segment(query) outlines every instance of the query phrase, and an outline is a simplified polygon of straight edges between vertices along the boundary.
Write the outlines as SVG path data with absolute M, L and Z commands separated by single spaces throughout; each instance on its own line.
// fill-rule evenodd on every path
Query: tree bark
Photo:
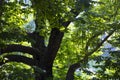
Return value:
M 16 55 L 8 55 L 3 57 L 8 59 L 6 60 L 2 60 L 0 63 L 0 65 L 2 65 L 9 62 L 21 62 L 30 66 L 35 66 L 35 63 L 33 59 L 32 58 L 28 58 L 24 56 Z
M 12 44 L 8 45 L 5 45 L 5 47 L 1 48 L 1 54 L 0 55 L 6 53 L 15 52 L 19 52 L 28 53 L 32 55 L 38 54 L 39 53 L 42 57 L 42 55 L 39 50 L 38 50 L 35 48 L 30 47 L 26 46 L 24 46 L 16 44 Z
M 51 30 L 50 38 L 49 39 L 49 43 L 45 51 L 45 54 L 43 58 L 41 63 L 39 63 L 43 66 L 40 66 L 42 69 L 46 71 L 46 73 L 44 75 L 46 76 L 41 76 L 45 78 L 40 78 L 35 80 L 41 80 L 39 79 L 43 80 L 47 80 L 45 79 L 49 80 L 53 80 L 53 73 L 52 72 L 53 62 L 55 58 L 61 43 L 64 33 L 59 30 L 60 29 L 54 28 Z
M 72 65 L 71 65 L 68 71 L 66 76 L 66 80 L 74 80 L 74 73 L 76 69 L 80 67 L 80 63 L 76 63 Z

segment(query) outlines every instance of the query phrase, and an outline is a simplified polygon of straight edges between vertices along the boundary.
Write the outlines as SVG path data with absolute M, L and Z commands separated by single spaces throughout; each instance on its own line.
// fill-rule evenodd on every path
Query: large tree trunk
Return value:
M 35 74 L 35 76 L 36 80 L 53 80 L 53 76 L 52 71 L 53 63 L 59 48 L 63 37 L 64 35 L 64 33 L 59 30 L 60 29 L 54 28 L 51 30 L 51 34 L 50 34 L 48 46 L 45 46 L 44 39 L 44 37 L 39 35 L 39 33 L 33 32 L 35 33 L 28 34 L 31 39 L 34 40 L 32 44 L 32 47 L 39 50 L 40 53 L 35 54 L 34 53 L 33 58 L 35 62 L 35 66 L 38 68 L 34 68 Z

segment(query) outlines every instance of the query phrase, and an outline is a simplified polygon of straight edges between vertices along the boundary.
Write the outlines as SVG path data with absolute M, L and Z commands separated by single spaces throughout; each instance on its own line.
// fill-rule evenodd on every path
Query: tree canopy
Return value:
M 120 57 L 119 59 L 120 53 L 120 4 L 119 0 L 0 0 L 0 75 L 0 79 L 7 79 L 14 80 L 12 79 L 33 80 L 85 80 L 92 79 L 90 80 L 113 79 L 118 79 L 120 76 Z

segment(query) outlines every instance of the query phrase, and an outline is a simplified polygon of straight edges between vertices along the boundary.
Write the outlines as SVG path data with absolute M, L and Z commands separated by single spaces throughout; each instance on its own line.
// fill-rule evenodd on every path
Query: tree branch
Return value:
M 46 54 L 47 58 L 46 59 L 48 60 L 45 61 L 46 65 L 47 68 L 45 69 L 51 69 L 46 71 L 51 71 L 52 73 L 52 68 L 53 62 L 56 56 L 61 43 L 62 39 L 64 35 L 64 32 L 62 32 L 57 28 L 52 28 L 51 33 L 50 32 L 49 45 L 48 43 Z M 60 19 L 59 21 L 61 25 L 65 27 L 66 29 L 68 26 L 72 21 L 70 20 L 64 22 L 64 19 Z M 69 11 L 71 12 L 75 15 L 74 18 L 76 18 L 80 12 L 76 10 L 76 12 L 74 9 L 73 11 Z
M 1 54 L 0 55 L 4 53 L 15 52 L 19 52 L 28 53 L 32 55 L 37 54 L 39 53 L 42 57 L 42 54 L 40 54 L 39 50 L 34 48 L 20 45 L 16 44 L 12 44 L 10 45 L 6 45 L 5 47 L 1 48 L 1 53 L 0 51 Z
M 76 69 L 80 67 L 80 63 L 76 63 L 72 65 L 69 67 L 69 69 L 67 73 L 66 80 L 74 80 L 74 73 Z
M 97 45 L 95 49 L 92 50 L 92 51 L 85 55 L 83 59 L 76 63 L 71 65 L 68 70 L 66 78 L 66 80 L 74 80 L 74 74 L 75 70 L 79 68 L 80 67 L 80 63 L 84 63 L 82 62 L 87 63 L 88 61 L 88 57 L 91 55 L 100 48 L 105 41 L 116 31 L 114 30 L 113 30 L 103 39 L 105 40 L 103 40 Z
M 88 40 L 85 47 L 85 50 L 88 51 L 88 46 L 89 46 L 91 41 L 93 41 L 93 39 L 100 35 L 102 32 L 100 32 L 94 35 L 89 39 Z
M 58 50 L 60 46 L 62 39 L 64 35 L 65 34 L 58 29 L 57 28 L 53 28 L 51 32 L 50 38 L 49 39 L 49 43 L 47 47 L 47 52 L 46 53 L 49 58 L 48 59 L 50 60 L 47 60 L 51 62 L 47 62 L 51 64 L 52 64 L 56 56 Z
M 57 28 L 53 28 L 51 32 L 50 38 L 49 39 L 49 43 L 47 49 L 48 55 L 51 56 L 51 59 L 54 60 L 56 56 L 58 50 L 60 46 L 62 39 L 64 35 L 64 32 L 62 32 L 58 29 Z M 65 22 L 61 19 L 59 21 L 61 25 L 65 27 L 66 29 L 72 21 L 72 20 L 69 20 Z M 75 19 L 77 15 L 78 17 L 79 12 L 72 12 L 75 10 L 71 9 L 73 10 L 69 11 L 75 15 L 74 17 Z M 73 21 L 74 21 L 75 20 L 73 20 Z M 49 57 L 49 59 L 50 59 L 50 58 Z
M 7 60 L 5 60 L 5 63 L 3 59 L 2 62 L 0 62 L 0 65 L 2 65 L 9 62 L 21 62 L 31 66 L 34 66 L 35 64 L 34 60 L 32 58 L 28 58 L 24 56 L 16 55 L 8 55 L 3 58 L 7 58 Z
M 99 49 L 103 44 L 106 40 L 107 41 L 110 36 L 114 33 L 116 29 L 111 31 L 110 32 L 100 43 L 97 43 L 99 44 L 95 47 L 97 48 L 94 48 L 91 52 L 87 52 L 89 53 L 85 55 L 88 56 L 89 56 Z

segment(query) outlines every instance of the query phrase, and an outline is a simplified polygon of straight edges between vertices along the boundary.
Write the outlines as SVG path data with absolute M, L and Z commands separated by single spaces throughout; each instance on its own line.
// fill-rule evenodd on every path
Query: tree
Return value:
M 114 39 L 110 38 L 111 37 L 115 37 L 116 40 L 119 36 L 120 38 L 119 32 L 120 30 L 119 25 L 119 20 L 120 16 L 119 11 L 120 4 L 119 0 L 105 0 L 107 1 L 101 0 L 97 1 L 87 0 L 48 0 L 0 0 L 0 16 L 0 23 L 1 21 L 0 28 L 0 54 L 2 58 L 1 59 L 0 65 L 7 64 L 5 63 L 12 62 L 21 62 L 30 66 L 34 68 L 35 78 L 37 80 L 53 80 L 53 72 L 60 70 L 60 74 L 58 72 L 58 75 L 60 75 L 66 73 L 66 80 L 72 80 L 78 76 L 74 75 L 74 74 L 77 69 L 86 70 L 88 61 L 102 54 L 103 53 L 101 49 L 103 46 L 104 42 L 109 41 L 109 37 L 113 43 Z M 12 53 L 14 52 L 19 52 L 23 55 L 18 55 L 18 53 Z M 27 55 L 25 54 L 33 56 L 31 57 L 24 56 Z M 33 14 L 33 18 L 31 20 L 30 18 Z M 102 36 L 106 34 L 106 35 L 107 36 L 103 37 Z M 61 72 L 63 71 L 60 69 L 62 69 L 66 72 Z M 32 26 L 30 24 L 35 25 L 31 27 Z

